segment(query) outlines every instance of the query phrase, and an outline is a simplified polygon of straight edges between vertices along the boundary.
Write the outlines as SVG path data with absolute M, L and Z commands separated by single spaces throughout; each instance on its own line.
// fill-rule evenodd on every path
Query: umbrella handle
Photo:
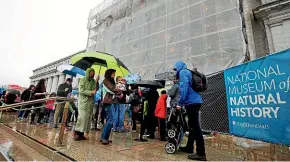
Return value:
M 99 69 L 98 75 L 100 75 L 101 67 L 101 65 Z

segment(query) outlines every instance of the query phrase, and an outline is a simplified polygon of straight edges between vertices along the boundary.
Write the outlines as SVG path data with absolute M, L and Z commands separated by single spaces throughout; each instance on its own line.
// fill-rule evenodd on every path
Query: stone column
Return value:
M 78 80 L 80 79 L 73 77 L 73 81 L 72 86 L 73 88 L 77 88 L 78 86 Z
M 56 93 L 58 81 L 59 80 L 59 76 L 57 75 L 53 77 L 52 86 L 50 91 L 51 93 L 54 92 Z
M 49 77 L 47 83 L 46 90 L 49 94 L 51 92 L 50 89 L 51 91 L 52 83 L 52 77 Z
M 269 53 L 274 53 L 274 48 L 272 35 L 271 30 L 269 26 L 269 24 L 265 23 L 265 26 L 267 38 L 268 43 Z
M 59 85 L 64 83 L 65 81 L 65 74 L 60 74 L 59 76 L 58 85 L 59 87 Z

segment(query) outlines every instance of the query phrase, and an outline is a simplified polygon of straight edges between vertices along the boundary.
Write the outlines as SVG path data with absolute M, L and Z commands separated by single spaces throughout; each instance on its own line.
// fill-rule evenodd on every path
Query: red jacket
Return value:
M 167 102 L 166 104 L 167 96 L 166 94 L 162 94 L 159 98 L 157 102 L 157 103 L 155 111 L 155 115 L 156 117 L 165 119 L 166 117 L 166 110 Z

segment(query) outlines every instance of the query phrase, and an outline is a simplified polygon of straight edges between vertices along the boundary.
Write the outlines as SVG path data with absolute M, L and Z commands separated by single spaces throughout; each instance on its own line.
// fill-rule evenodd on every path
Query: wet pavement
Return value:
M 72 132 L 66 130 L 64 137 L 63 146 L 59 147 L 57 143 L 59 129 L 52 129 L 48 124 L 40 125 L 30 125 L 23 121 L 16 121 L 14 114 L 7 114 L 2 117 L 2 121 L 7 125 L 37 140 L 42 143 L 51 147 L 79 161 L 88 160 L 98 160 L 107 161 L 111 160 L 128 161 L 138 160 L 147 161 L 182 161 L 187 160 L 187 155 L 178 151 L 174 154 L 167 154 L 164 149 L 166 142 L 162 142 L 155 140 L 150 140 L 144 144 L 133 140 L 138 137 L 138 133 L 132 133 L 128 132 L 122 133 L 112 133 L 112 137 L 113 143 L 109 145 L 102 145 L 99 141 L 101 132 L 91 131 L 89 135 L 89 139 L 85 141 L 74 141 L 72 137 Z M 239 161 L 243 160 L 260 161 L 271 161 L 275 160 L 282 161 L 290 161 L 290 151 L 289 147 L 282 146 L 256 141 L 224 135 L 217 134 L 213 136 L 209 136 L 205 138 L 207 159 L 211 161 Z M 182 142 L 185 143 L 186 139 Z

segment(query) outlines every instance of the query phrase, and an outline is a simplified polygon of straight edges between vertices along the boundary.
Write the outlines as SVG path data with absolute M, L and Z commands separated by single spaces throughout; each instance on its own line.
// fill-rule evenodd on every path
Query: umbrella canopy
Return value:
M 8 89 L 14 89 L 12 90 L 22 91 L 23 89 L 24 88 L 20 86 L 15 84 L 10 84 L 9 86 L 8 84 Z
M 88 68 L 92 68 L 95 70 L 96 74 L 103 75 L 104 75 L 106 70 L 109 69 L 114 69 L 116 70 L 116 74 L 117 76 L 121 76 L 123 77 L 129 74 L 129 70 L 128 69 L 120 60 L 116 58 L 112 55 L 100 52 L 86 52 L 75 55 L 71 59 L 71 64 L 84 70 L 85 70 Z
M 85 76 L 85 71 L 77 67 L 67 64 L 62 64 L 64 65 L 61 65 L 57 67 L 57 71 L 61 72 L 68 75 L 78 78 L 80 78 L 84 76 Z
M 150 87 L 160 88 L 164 88 L 164 85 L 163 85 L 159 82 L 155 80 L 142 80 L 138 82 L 137 85 L 141 87 L 152 88 Z
M 18 95 L 16 94 L 20 95 L 20 91 L 19 90 L 11 89 L 6 90 L 11 94 Z
M 127 84 L 137 84 L 137 81 L 138 83 L 141 79 L 141 77 L 139 75 L 130 73 L 130 74 L 123 78 L 125 79 Z

